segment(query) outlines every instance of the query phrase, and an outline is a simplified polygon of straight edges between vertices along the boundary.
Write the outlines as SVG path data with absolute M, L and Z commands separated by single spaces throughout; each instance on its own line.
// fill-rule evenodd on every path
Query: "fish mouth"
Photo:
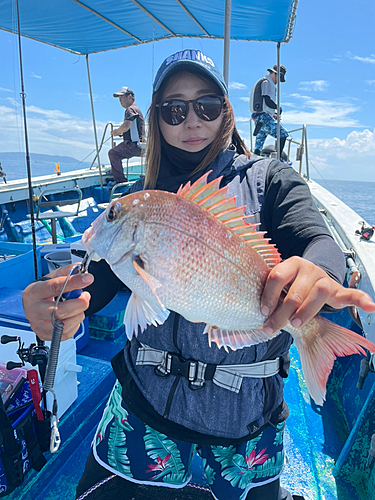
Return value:
M 122 227 L 120 226 L 114 234 L 109 244 L 105 253 L 104 258 L 111 266 L 114 266 L 120 263 L 120 261 L 124 260 L 128 255 L 134 248 L 135 247 L 135 243 L 133 243 L 127 251 L 116 261 L 111 263 L 108 259 L 108 255 L 110 252 L 113 246 L 114 242 L 121 231 Z
M 109 242 L 105 250 L 99 253 L 94 249 L 95 243 L 93 245 L 91 241 L 96 239 L 94 238 L 99 236 L 93 225 L 91 225 L 85 232 L 82 238 L 82 243 L 86 249 L 86 253 L 87 261 L 85 264 L 85 268 L 87 269 L 90 262 L 93 261 L 99 262 L 102 259 L 106 260 L 110 266 L 115 266 L 122 263 L 129 255 L 134 249 L 136 245 L 134 241 L 127 250 L 127 251 L 120 256 L 115 262 L 111 262 L 109 256 L 115 242 L 119 234 L 123 230 L 121 225 L 113 232 Z

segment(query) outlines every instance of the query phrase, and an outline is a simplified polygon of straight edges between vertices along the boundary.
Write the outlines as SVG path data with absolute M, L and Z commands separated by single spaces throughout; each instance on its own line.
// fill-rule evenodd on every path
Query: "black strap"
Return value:
M 22 458 L 22 447 L 20 442 L 15 437 L 12 425 L 7 414 L 6 413 L 2 399 L 0 396 L 0 441 L 1 445 L 0 452 L 0 457 L 5 474 L 8 486 L 8 488 L 5 493 L 9 493 L 22 484 L 24 476 Z
M 33 425 L 31 414 L 21 425 L 17 430 L 17 434 L 20 439 L 23 437 L 25 438 L 30 459 L 32 468 L 39 472 L 47 462 L 41 450 L 37 439 L 35 433 Z
M 255 127 L 253 134 L 253 136 L 257 136 L 259 132 L 262 127 L 262 122 L 259 120 L 258 120 Z
M 217 365 L 215 364 L 207 364 L 204 377 L 206 381 L 209 381 L 213 379 L 216 369 Z

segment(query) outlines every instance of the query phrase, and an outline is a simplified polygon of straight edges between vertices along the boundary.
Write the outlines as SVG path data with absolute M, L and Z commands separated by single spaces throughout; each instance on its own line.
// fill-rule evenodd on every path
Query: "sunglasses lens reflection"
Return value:
M 197 99 L 190 101 L 175 99 L 163 102 L 160 106 L 161 115 L 166 124 L 173 125 L 179 125 L 186 119 L 189 109 L 189 102 L 192 102 L 194 111 L 200 119 L 207 121 L 212 121 L 217 119 L 221 113 L 223 105 L 223 99 L 217 96 L 204 96 Z
M 218 97 L 209 96 L 205 96 L 195 101 L 194 106 L 195 111 L 198 116 L 202 119 L 208 121 L 212 121 L 218 118 L 221 112 L 222 108 L 222 100 Z

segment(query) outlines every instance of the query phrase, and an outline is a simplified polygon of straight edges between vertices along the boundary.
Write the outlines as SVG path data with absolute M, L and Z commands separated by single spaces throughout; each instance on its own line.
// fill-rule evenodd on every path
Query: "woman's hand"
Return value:
M 338 309 L 351 305 L 355 306 L 369 313 L 375 312 L 375 304 L 369 295 L 359 290 L 345 288 L 332 279 L 318 266 L 300 257 L 295 256 L 288 259 L 274 267 L 269 274 L 261 299 L 261 311 L 263 315 L 268 317 L 264 324 L 263 332 L 271 334 L 283 328 L 289 321 L 293 327 L 302 327 L 317 314 L 325 304 Z M 290 287 L 283 301 L 279 303 L 284 287 Z
M 26 317 L 29 321 L 32 329 L 37 336 L 42 340 L 46 341 L 51 340 L 53 327 L 52 328 L 51 317 L 55 304 L 54 297 L 58 297 L 66 278 L 73 266 L 73 264 L 59 269 L 47 275 L 51 279 L 46 281 L 41 281 L 30 284 L 23 292 L 23 305 Z M 55 318 L 61 320 L 64 324 L 62 340 L 66 340 L 72 337 L 76 332 L 80 324 L 84 319 L 84 311 L 88 308 L 90 300 L 90 294 L 84 291 L 79 298 L 68 300 L 64 302 L 60 302 L 55 312 Z M 72 275 L 69 279 L 64 292 L 85 288 L 95 280 L 92 274 L 81 274 Z

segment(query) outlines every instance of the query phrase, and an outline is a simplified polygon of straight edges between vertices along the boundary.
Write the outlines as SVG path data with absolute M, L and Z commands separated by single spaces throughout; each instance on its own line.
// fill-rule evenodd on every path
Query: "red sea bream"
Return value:
M 235 198 L 227 198 L 227 186 L 219 190 L 220 178 L 207 184 L 207 173 L 192 185 L 188 184 L 180 189 L 177 194 L 154 190 L 146 190 L 134 193 L 112 202 L 83 235 L 82 241 L 89 254 L 94 252 L 107 261 L 113 271 L 133 292 L 126 309 L 124 322 L 129 340 L 150 325 L 163 324 L 171 310 L 177 312 L 191 322 L 205 323 L 209 344 L 234 350 L 269 340 L 280 332 L 269 336 L 261 330 L 266 317 L 260 313 L 260 299 L 270 268 L 281 261 L 278 251 L 264 237 L 264 233 L 257 231 L 257 226 L 244 222 L 244 207 L 236 207 Z M 300 356 L 303 372 L 309 393 L 317 404 L 322 404 L 325 398 L 327 378 L 332 368 L 335 357 L 365 352 L 363 348 L 375 352 L 375 345 L 363 337 L 321 317 L 317 316 L 302 328 L 293 328 L 289 323 L 283 328 L 293 336 Z

